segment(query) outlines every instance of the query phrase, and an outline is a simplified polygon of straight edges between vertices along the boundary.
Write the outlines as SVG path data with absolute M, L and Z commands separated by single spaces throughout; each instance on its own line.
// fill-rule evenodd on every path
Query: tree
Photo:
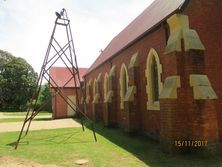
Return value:
M 38 107 L 39 107 L 43 105 L 45 106 L 41 109 L 49 112 L 52 112 L 52 108 L 51 97 L 52 99 L 50 90 L 49 85 L 50 84 L 45 84 L 41 86 L 40 90 L 40 94 L 38 102 L 37 101 Z M 46 103 L 46 105 L 43 104 Z
M 0 108 L 7 109 L 16 109 L 23 110 L 27 103 L 30 99 L 35 88 L 36 83 L 37 79 L 37 73 L 33 70 L 32 66 L 27 63 L 23 58 L 15 57 L 9 53 L 4 51 L 0 50 Z

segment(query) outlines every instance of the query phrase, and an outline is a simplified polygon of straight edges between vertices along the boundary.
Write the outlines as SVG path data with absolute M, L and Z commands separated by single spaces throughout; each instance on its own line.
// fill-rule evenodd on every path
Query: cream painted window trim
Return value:
M 90 79 L 87 83 L 86 87 L 87 91 L 86 89 L 87 93 L 86 97 L 87 95 L 86 99 L 86 103 L 90 103 L 89 102 L 91 98 L 91 94 L 90 96 L 91 89 L 92 79 Z
M 86 104 L 89 104 L 91 97 L 88 95 L 86 98 Z
M 153 98 L 153 85 L 151 75 L 151 70 L 153 58 L 154 58 L 157 64 L 158 78 L 158 83 L 159 95 L 162 90 L 163 86 L 163 84 L 161 80 L 162 66 L 160 63 L 160 60 L 158 55 L 155 49 L 151 48 L 148 55 L 146 65 L 145 76 L 147 79 L 146 91 L 148 99 L 147 104 L 147 110 L 160 110 L 160 105 L 159 101 L 154 101 Z
M 104 91 L 104 102 L 105 100 L 109 90 L 109 77 L 108 73 L 105 73 L 104 78 L 104 85 L 103 83 Z
M 126 91 L 126 93 L 129 85 L 128 84 L 129 79 L 127 69 L 125 64 L 123 63 L 121 67 L 120 74 L 119 83 L 120 81 L 120 109 L 124 109 L 124 100 L 125 96 L 123 90 L 123 85 L 124 87 L 123 82 L 124 71 L 125 71 L 126 77 L 127 86 Z
M 97 84 L 97 79 L 95 77 L 93 85 L 93 102 L 95 100 L 97 92 L 96 90 Z

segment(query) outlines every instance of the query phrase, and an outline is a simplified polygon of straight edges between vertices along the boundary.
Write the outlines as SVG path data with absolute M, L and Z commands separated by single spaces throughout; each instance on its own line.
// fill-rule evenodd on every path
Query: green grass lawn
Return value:
M 162 167 L 166 166 L 173 167 L 189 167 L 196 166 L 194 167 L 222 166 L 222 157 L 217 156 L 205 158 L 198 157 L 198 156 L 189 154 L 177 155 L 172 155 L 161 152 L 158 143 L 144 138 L 136 137 L 129 137 L 120 130 L 118 129 L 109 129 L 105 128 L 101 125 L 96 125 L 96 127 L 98 142 L 94 142 L 93 134 L 87 127 L 84 133 L 81 128 L 71 128 L 51 130 L 31 131 L 29 133 L 25 138 L 23 138 L 17 150 L 13 149 L 14 143 L 18 136 L 18 132 L 0 133 L 0 156 L 11 156 L 20 157 L 45 164 L 55 164 L 59 166 L 74 166 L 74 161 L 80 158 L 85 158 L 89 160 L 89 166 L 103 167 L 143 167 L 147 166 L 156 167 Z
M 2 111 L 3 115 L 10 116 L 26 116 L 27 112 L 3 112 Z M 50 116 L 53 114 L 48 112 L 43 111 L 39 113 L 38 112 L 38 116 Z
M 51 116 L 52 118 L 52 113 L 46 112 L 43 111 L 43 112 L 38 113 L 38 114 L 36 118 L 35 116 L 34 121 L 50 120 L 52 119 Z M 3 115 L 12 117 L 21 116 L 25 117 L 27 112 L 2 112 Z M 0 118 L 0 123 L 5 122 L 23 122 L 24 120 L 24 118 Z M 47 116 L 47 118 L 39 118 L 38 116 Z
M 24 120 L 24 118 L 2 118 L 1 120 L 0 118 L 0 123 L 9 122 L 23 122 Z M 34 121 L 41 121 L 48 120 L 52 120 L 52 118 L 37 118 L 37 117 L 32 120 Z

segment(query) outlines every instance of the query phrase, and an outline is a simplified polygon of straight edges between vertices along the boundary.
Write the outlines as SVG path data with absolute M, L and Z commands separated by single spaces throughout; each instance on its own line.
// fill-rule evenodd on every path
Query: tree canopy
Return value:
M 45 111 L 52 112 L 52 103 L 51 98 L 52 98 L 49 85 L 47 82 L 46 84 L 42 85 L 41 86 L 39 96 L 35 110 L 36 109 L 37 109 L 41 107 L 41 110 Z
M 11 54 L 7 52 L 0 50 L 0 108 L 5 109 L 18 109 L 23 110 L 27 103 L 30 99 L 35 88 L 35 87 L 37 80 L 37 74 L 32 67 L 32 66 L 27 63 L 24 59 L 19 57 L 15 57 Z

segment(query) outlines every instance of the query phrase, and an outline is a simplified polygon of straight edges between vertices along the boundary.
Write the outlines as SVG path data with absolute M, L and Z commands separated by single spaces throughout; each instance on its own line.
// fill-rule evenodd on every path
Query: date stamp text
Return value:
M 207 146 L 208 141 L 207 143 L 207 141 L 195 140 L 175 140 L 175 146 L 178 147 L 202 147 Z

